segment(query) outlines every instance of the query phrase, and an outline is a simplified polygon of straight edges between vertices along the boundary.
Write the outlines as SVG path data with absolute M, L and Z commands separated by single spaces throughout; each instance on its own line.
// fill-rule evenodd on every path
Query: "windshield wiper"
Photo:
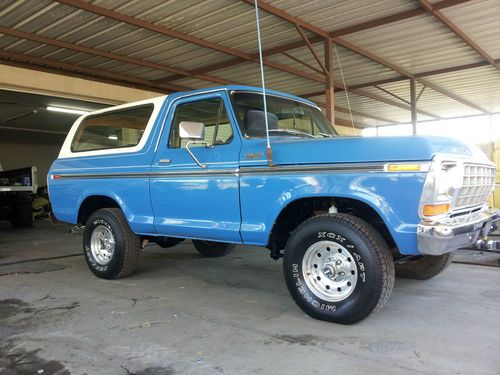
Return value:
M 308 133 L 303 132 L 298 130 L 292 129 L 269 129 L 269 133 L 274 133 L 272 132 L 279 133 L 283 133 L 298 136 L 304 136 L 312 138 L 316 138 L 315 136 Z

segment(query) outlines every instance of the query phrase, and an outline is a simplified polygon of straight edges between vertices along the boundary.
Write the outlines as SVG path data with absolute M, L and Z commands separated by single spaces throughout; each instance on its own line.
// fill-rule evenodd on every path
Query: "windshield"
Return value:
M 269 136 L 291 136 L 309 138 L 319 138 L 336 136 L 337 134 L 318 108 L 290 99 L 266 94 L 268 117 Z M 263 95 L 259 93 L 237 92 L 233 92 L 232 97 L 233 107 L 243 134 L 250 137 L 265 137 L 265 119 L 264 112 Z

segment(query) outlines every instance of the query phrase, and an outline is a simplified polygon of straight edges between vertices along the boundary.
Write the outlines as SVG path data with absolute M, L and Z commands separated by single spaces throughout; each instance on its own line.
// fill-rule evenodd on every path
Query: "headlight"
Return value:
M 460 187 L 462 179 L 462 174 L 456 162 L 442 162 L 440 170 L 437 174 L 436 193 L 436 202 L 447 202 L 451 203 L 455 194 Z
M 447 160 L 437 156 L 432 163 L 424 185 L 419 209 L 419 213 L 422 218 L 430 217 L 434 217 L 446 214 L 453 208 L 454 199 L 458 193 L 462 184 L 463 176 L 463 166 L 461 162 L 452 160 Z

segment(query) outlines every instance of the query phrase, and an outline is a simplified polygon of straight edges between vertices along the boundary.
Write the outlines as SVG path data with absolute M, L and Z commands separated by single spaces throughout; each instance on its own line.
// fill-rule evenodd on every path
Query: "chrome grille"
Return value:
M 455 209 L 459 209 L 476 206 L 483 204 L 487 201 L 495 183 L 495 167 L 476 164 L 466 163 L 464 165 L 464 173 L 463 184 L 458 194 L 455 204 Z

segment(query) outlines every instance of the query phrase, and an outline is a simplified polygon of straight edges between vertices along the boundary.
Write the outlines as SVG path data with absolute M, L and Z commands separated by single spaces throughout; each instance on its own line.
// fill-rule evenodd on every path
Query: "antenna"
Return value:
M 272 151 L 270 142 L 267 109 L 266 90 L 265 85 L 264 72 L 262 51 L 261 36 L 260 32 L 259 13 L 258 0 L 255 0 L 256 25 L 257 29 L 260 68 L 261 82 L 263 95 L 264 113 L 267 145 L 266 150 L 266 154 L 269 167 L 272 166 Z
M 343 83 L 344 89 L 345 95 L 346 93 L 346 98 L 348 106 L 349 113 L 353 130 L 355 129 L 353 117 L 349 98 L 348 88 L 346 84 L 342 67 L 338 52 L 337 53 L 337 48 L 335 43 L 333 44 L 334 48 L 334 49 L 338 62 Z

